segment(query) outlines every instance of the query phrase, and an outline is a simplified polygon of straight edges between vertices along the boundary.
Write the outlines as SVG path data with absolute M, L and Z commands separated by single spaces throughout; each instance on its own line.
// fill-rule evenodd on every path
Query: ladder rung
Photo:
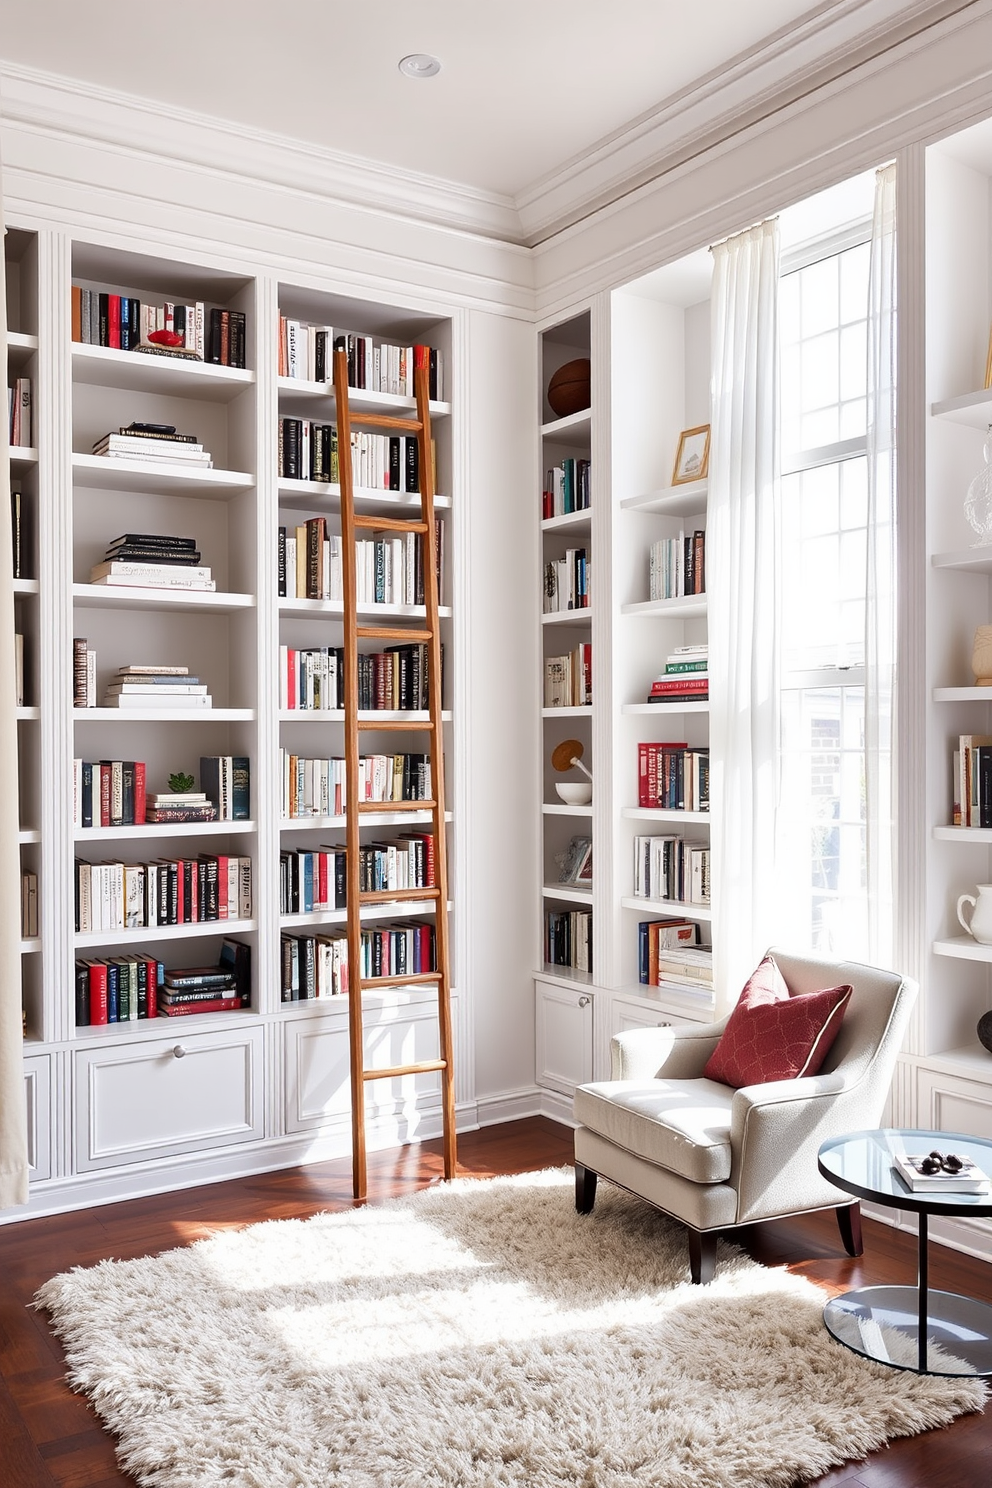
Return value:
M 436 803 L 432 800 L 364 801 L 358 803 L 359 812 L 372 814 L 379 813 L 398 812 L 433 811 Z
M 433 639 L 433 633 L 429 630 L 407 629 L 396 626 L 358 626 L 357 631 L 358 639 L 389 639 L 401 641 L 428 643 Z
M 428 524 L 422 520 L 411 519 L 379 517 L 357 514 L 353 518 L 353 523 L 356 528 L 418 533 L 426 533 L 429 529 Z
M 422 426 L 418 419 L 394 415 L 365 413 L 351 409 L 351 423 L 353 427 L 403 430 L 412 433 L 419 433 Z
M 423 900 L 438 899 L 440 895 L 439 890 L 434 886 L 418 888 L 372 891 L 361 891 L 359 895 L 359 903 L 364 906 L 403 900 Z
M 384 1069 L 367 1069 L 362 1071 L 363 1080 L 370 1081 L 391 1078 L 408 1075 L 441 1071 L 447 1068 L 447 1062 L 443 1060 L 431 1060 L 419 1062 L 411 1065 L 400 1066 Z
M 359 718 L 356 725 L 360 729 L 378 731 L 432 731 L 435 726 L 433 720 L 423 715 L 419 720 L 415 718 L 408 720 L 393 719 L 380 721 L 370 718 Z
M 403 987 L 409 985 L 438 983 L 442 982 L 442 972 L 437 972 L 402 975 L 362 978 L 360 982 L 361 989 L 373 991 L 378 988 L 387 987 Z

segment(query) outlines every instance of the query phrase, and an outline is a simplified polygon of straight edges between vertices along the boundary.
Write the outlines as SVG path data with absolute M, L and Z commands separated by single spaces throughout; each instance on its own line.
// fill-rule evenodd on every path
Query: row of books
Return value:
M 542 519 L 546 520 L 590 508 L 591 497 L 591 467 L 588 459 L 566 457 L 560 464 L 547 469 L 542 497 Z
M 78 959 L 75 964 L 75 1021 L 77 1027 L 96 1026 L 161 1016 L 180 1016 L 198 1013 L 234 1010 L 251 1006 L 251 947 L 246 943 L 226 936 L 221 943 L 219 961 L 214 965 L 170 969 L 145 951 L 110 958 Z
M 252 865 L 250 857 L 204 853 L 195 858 L 162 858 L 151 862 L 131 864 L 116 861 L 93 863 L 78 858 L 75 863 L 75 929 L 80 934 L 247 918 L 251 916 L 252 890 Z
M 346 762 L 342 757 L 308 758 L 280 749 L 282 787 L 281 814 L 284 819 L 342 816 L 346 803 Z M 430 755 L 423 753 L 403 753 L 394 755 L 376 754 L 360 756 L 357 788 L 359 801 L 395 802 L 432 800 Z
M 633 895 L 640 898 L 706 905 L 710 903 L 710 848 L 673 835 L 639 835 L 634 837 Z
M 709 783 L 709 747 L 692 746 L 683 741 L 678 743 L 666 742 L 642 742 L 638 744 L 638 806 L 642 808 L 659 808 L 669 810 L 708 811 L 710 806 Z
M 586 548 L 566 549 L 563 556 L 545 563 L 544 578 L 543 613 L 555 613 L 586 608 L 590 605 L 590 571 L 591 567 Z
M 32 443 L 32 390 L 31 379 L 27 377 L 18 377 L 8 389 L 8 442 L 11 447 L 30 447 Z
M 349 960 L 347 936 L 342 930 L 325 934 L 281 935 L 282 972 L 280 997 L 284 1003 L 347 995 L 349 988 Z M 434 925 L 428 922 L 411 920 L 384 928 L 362 930 L 360 974 L 363 980 L 424 974 L 436 970 L 436 946 Z
M 166 301 L 156 305 L 119 292 L 105 292 L 78 285 L 71 285 L 71 334 L 74 342 L 124 350 L 171 354 L 225 366 L 245 368 L 246 318 L 243 312 L 213 307 L 207 309 L 201 300 L 190 304 Z
M 340 534 L 327 532 L 327 521 L 323 516 L 309 519 L 293 528 L 279 526 L 277 548 L 277 576 L 279 597 L 343 600 L 343 541 Z M 422 533 L 381 532 L 354 542 L 356 595 L 358 604 L 382 603 L 424 605 L 424 539 Z M 435 518 L 436 566 L 439 592 L 443 592 L 445 538 L 443 518 Z
M 241 820 L 250 818 L 250 765 L 248 757 L 209 756 L 200 758 L 201 791 L 146 793 L 146 762 L 122 760 L 88 761 L 77 757 L 73 762 L 73 826 L 79 828 L 138 825 L 179 821 Z
M 699 926 L 693 921 L 673 917 L 639 922 L 638 930 L 638 962 L 639 980 L 642 984 L 657 986 L 663 982 L 682 980 L 675 973 L 681 953 L 688 948 L 694 953 L 699 949 Z M 711 966 L 712 952 L 707 949 L 706 954 Z
M 80 828 L 109 826 L 140 825 L 146 823 L 146 766 L 144 761 L 118 760 L 90 761 L 75 757 L 73 761 L 73 827 Z
M 419 711 L 429 707 L 427 647 L 422 642 L 388 648 L 385 652 L 361 653 L 358 657 L 358 705 L 361 710 Z M 287 710 L 341 710 L 344 705 L 344 663 L 342 647 L 299 648 L 280 646 L 280 708 Z
M 571 910 L 548 910 L 545 916 L 545 935 L 544 958 L 549 965 L 565 967 L 588 972 L 593 970 L 592 919 L 591 911 L 583 909 Z
M 440 351 L 425 344 L 403 346 L 348 332 L 335 332 L 331 326 L 313 324 L 281 315 L 279 322 L 279 376 L 314 382 L 329 382 L 333 379 L 332 351 L 344 349 L 348 360 L 348 382 L 352 388 L 408 397 L 414 396 L 414 368 L 426 364 L 429 374 L 429 395 L 432 400 L 443 399 L 443 363 Z
M 956 826 L 992 828 L 992 736 L 960 735 L 957 749 L 953 751 L 952 778 L 952 824 Z
M 549 708 L 585 706 L 592 703 L 592 643 L 580 643 L 570 653 L 544 658 L 544 707 Z
M 283 850 L 280 854 L 280 912 L 286 915 L 347 908 L 346 847 L 337 842 L 310 849 Z M 364 844 L 359 851 L 359 880 L 361 893 L 434 887 L 434 843 L 432 833 L 407 832 L 394 839 Z
M 38 874 L 31 870 L 21 870 L 21 937 L 27 939 L 36 938 L 39 934 Z
M 678 536 L 659 539 L 652 544 L 649 553 L 649 596 L 652 601 L 705 593 L 705 530 L 697 530 L 691 533 L 680 532 Z
M 353 486 L 360 489 L 414 493 L 420 490 L 419 445 L 416 436 L 390 436 L 357 430 L 351 436 Z M 278 422 L 277 471 L 283 480 L 307 480 L 338 485 L 340 474 L 337 430 L 335 425 L 286 415 Z M 433 475 L 436 484 L 436 441 L 432 440 Z

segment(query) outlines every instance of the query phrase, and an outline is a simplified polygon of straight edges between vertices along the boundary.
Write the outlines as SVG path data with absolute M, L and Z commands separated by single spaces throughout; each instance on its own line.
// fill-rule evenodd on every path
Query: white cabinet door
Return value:
M 75 1052 L 75 1157 L 78 1172 L 248 1141 L 263 1136 L 261 1093 L 263 1029 L 243 1028 L 194 1035 L 178 1028 L 170 1038 L 113 1047 L 80 1049 Z
M 921 1067 L 918 1072 L 918 1124 L 921 1128 L 967 1134 L 992 1140 L 992 1087 L 978 1080 L 972 1080 Z
M 536 985 L 536 1080 L 539 1085 L 572 1096 L 576 1087 L 593 1079 L 593 997 L 591 992 L 554 983 L 538 981 Z
M 27 1108 L 27 1134 L 29 1175 L 31 1182 L 51 1178 L 52 1133 L 51 1128 L 51 1058 L 47 1054 L 24 1058 L 25 1093 Z
M 339 1125 L 350 1130 L 350 1057 L 347 1009 L 343 1005 L 340 1012 L 324 1013 L 319 1017 L 288 1019 L 284 1029 L 285 1053 L 286 1131 L 298 1132 Z M 436 1006 L 432 1003 L 367 1011 L 365 1023 L 365 1068 L 390 1069 L 439 1057 Z M 437 1072 L 370 1082 L 366 1085 L 366 1110 L 370 1119 L 380 1116 L 403 1120 L 405 1133 L 416 1129 L 416 1119 L 423 1111 L 439 1109 L 440 1081 Z

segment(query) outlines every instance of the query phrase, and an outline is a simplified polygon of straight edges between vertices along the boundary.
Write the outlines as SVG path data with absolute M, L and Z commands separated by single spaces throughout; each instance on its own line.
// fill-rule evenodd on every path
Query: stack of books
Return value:
M 204 591 L 216 591 L 210 567 L 200 564 L 201 555 L 194 538 L 171 535 L 128 533 L 115 538 L 108 546 L 104 560 L 90 569 L 90 583 L 111 586 L 146 587 Z
M 103 706 L 122 708 L 149 708 L 200 709 L 212 707 L 212 697 L 198 677 L 190 675 L 188 667 L 152 664 L 131 664 L 120 668 L 107 687 Z
M 959 1171 L 949 1172 L 941 1168 L 933 1173 L 926 1171 L 927 1153 L 915 1154 L 893 1154 L 893 1166 L 908 1188 L 914 1192 L 936 1192 L 988 1194 L 992 1188 L 988 1175 L 969 1158 L 963 1156 L 958 1159 L 961 1165 Z
M 652 984 L 662 986 L 677 983 L 682 990 L 711 1001 L 714 989 L 712 948 L 707 947 L 683 945 L 663 947 L 658 945 L 656 966 L 651 968 L 658 979 Z
M 217 819 L 217 808 L 208 798 L 205 791 L 161 792 L 149 795 L 146 806 L 146 820 L 150 823 L 185 822 L 207 822 Z
M 653 681 L 647 701 L 651 703 L 664 703 L 708 700 L 708 647 L 705 643 L 680 647 L 668 656 L 663 672 Z
M 92 454 L 112 459 L 122 459 L 166 463 L 177 468 L 201 469 L 212 468 L 212 457 L 197 440 L 195 435 L 178 433 L 174 425 L 133 423 L 127 426 L 120 426 L 117 432 L 109 432 L 93 444 Z

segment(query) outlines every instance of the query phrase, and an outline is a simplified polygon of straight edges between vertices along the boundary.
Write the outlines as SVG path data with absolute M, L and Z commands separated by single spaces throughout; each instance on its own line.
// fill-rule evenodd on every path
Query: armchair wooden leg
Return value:
M 864 1250 L 861 1225 L 860 1204 L 856 1202 L 852 1204 L 839 1206 L 836 1211 L 840 1235 L 847 1254 L 852 1257 L 860 1257 Z
M 712 1280 L 715 1270 L 717 1246 L 717 1232 L 700 1232 L 690 1228 L 689 1235 L 690 1267 L 692 1284 L 706 1284 Z
M 584 1215 L 592 1212 L 595 1200 L 598 1175 L 593 1171 L 576 1162 L 574 1166 L 575 1176 L 575 1206 L 578 1213 Z

